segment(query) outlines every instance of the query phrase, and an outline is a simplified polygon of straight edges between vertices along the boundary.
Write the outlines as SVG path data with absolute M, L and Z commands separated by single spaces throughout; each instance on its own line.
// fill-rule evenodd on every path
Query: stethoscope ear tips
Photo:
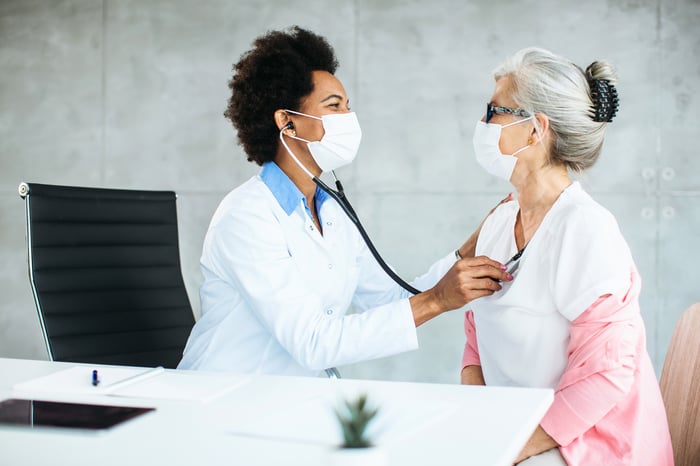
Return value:
M 294 126 L 293 122 L 290 121 L 284 126 L 280 129 L 280 133 L 283 134 L 288 131 L 292 132 L 287 135 L 296 136 L 296 131 L 294 130 Z

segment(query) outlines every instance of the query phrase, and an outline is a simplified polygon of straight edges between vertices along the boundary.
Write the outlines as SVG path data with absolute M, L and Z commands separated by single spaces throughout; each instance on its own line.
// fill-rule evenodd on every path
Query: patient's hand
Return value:
M 559 446 L 555 440 L 539 425 L 538 426 L 521 452 L 514 464 L 516 464 L 530 457 Z

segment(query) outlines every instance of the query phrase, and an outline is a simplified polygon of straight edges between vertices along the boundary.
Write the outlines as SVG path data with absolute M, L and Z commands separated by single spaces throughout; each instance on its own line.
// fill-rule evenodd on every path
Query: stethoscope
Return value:
M 349 201 L 345 195 L 342 183 L 337 178 L 333 170 L 331 171 L 338 191 L 332 189 L 316 176 L 313 177 L 313 180 L 319 188 L 325 192 L 335 200 L 341 207 L 358 230 L 368 248 L 380 266 L 385 272 L 391 278 L 399 285 L 414 295 L 421 293 L 420 291 L 409 284 L 396 274 L 385 262 L 373 244 Z
M 413 287 L 398 276 L 384 261 L 379 253 L 374 246 L 351 205 L 344 193 L 343 187 L 333 171 L 331 171 L 338 191 L 333 190 L 318 178 L 314 176 L 313 180 L 318 187 L 335 199 L 342 208 L 358 230 L 370 251 L 384 271 L 398 284 L 408 291 L 415 295 L 421 292 Z M 518 269 L 520 260 L 527 246 L 527 243 L 519 250 L 505 263 L 506 271 L 513 276 Z
M 317 186 L 337 202 L 351 221 L 356 227 L 371 253 L 380 266 L 388 276 L 404 289 L 415 295 L 422 292 L 415 288 L 401 278 L 388 266 L 379 253 L 370 238 L 360 221 L 355 211 L 346 196 L 341 182 L 339 181 L 332 169 L 331 172 L 334 179 L 337 190 L 331 188 L 320 179 L 304 167 L 289 148 L 284 140 L 283 131 L 291 126 L 287 125 L 280 130 L 280 140 L 295 161 L 306 174 L 309 175 Z

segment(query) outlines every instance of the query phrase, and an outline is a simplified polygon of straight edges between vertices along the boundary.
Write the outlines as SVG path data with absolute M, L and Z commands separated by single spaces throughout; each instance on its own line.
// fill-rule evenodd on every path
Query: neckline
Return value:
M 525 250 L 525 248 L 535 240 L 539 236 L 538 234 L 546 224 L 550 221 L 552 212 L 559 203 L 565 193 L 575 186 L 579 185 L 578 181 L 573 180 L 570 184 L 561 191 L 542 219 L 529 240 L 524 244 L 522 248 L 518 248 L 515 233 L 515 226 L 517 222 L 517 219 L 520 214 L 520 205 L 518 201 L 518 207 L 515 213 L 511 229 L 512 235 L 512 242 L 517 252 L 510 261 L 520 259 Z M 517 255 L 517 259 L 512 259 L 516 257 Z

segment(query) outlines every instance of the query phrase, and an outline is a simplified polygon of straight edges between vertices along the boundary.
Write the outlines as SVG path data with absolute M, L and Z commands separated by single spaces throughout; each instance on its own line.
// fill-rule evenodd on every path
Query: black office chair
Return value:
M 175 192 L 169 191 L 144 191 L 75 187 L 20 183 L 19 192 L 26 204 L 29 277 L 50 360 L 124 365 L 176 367 L 194 322 L 192 310 L 183 281 L 180 264 Z

